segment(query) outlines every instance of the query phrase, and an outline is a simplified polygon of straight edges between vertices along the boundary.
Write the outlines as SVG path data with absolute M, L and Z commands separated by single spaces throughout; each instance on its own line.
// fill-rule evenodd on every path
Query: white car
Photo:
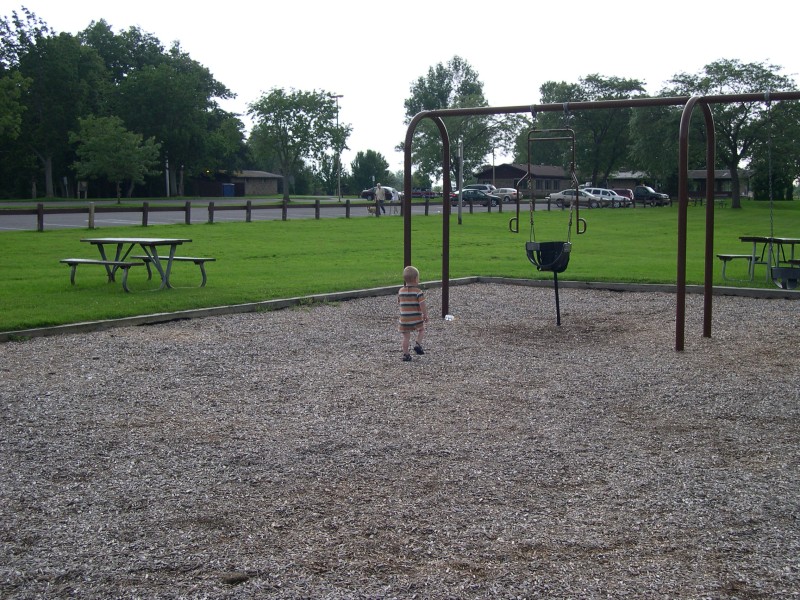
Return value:
M 601 208 L 600 200 L 598 198 L 584 190 L 578 190 L 576 195 L 576 190 L 569 188 L 558 192 L 551 193 L 547 198 L 550 202 L 554 202 L 558 208 L 571 207 L 573 204 L 577 194 L 578 200 L 578 206 L 585 206 L 591 208 Z
M 503 203 L 516 202 L 518 195 L 517 190 L 513 188 L 499 188 L 490 193 L 496 196 L 500 197 Z
M 383 186 L 385 201 L 397 201 L 402 199 L 403 193 L 390 186 Z M 361 193 L 361 197 L 368 200 L 374 201 L 375 197 L 375 187 L 364 189 Z
M 629 198 L 622 196 L 613 190 L 604 188 L 583 188 L 584 191 L 591 194 L 599 199 L 601 206 L 606 207 L 618 208 L 623 207 L 629 207 L 633 204 Z

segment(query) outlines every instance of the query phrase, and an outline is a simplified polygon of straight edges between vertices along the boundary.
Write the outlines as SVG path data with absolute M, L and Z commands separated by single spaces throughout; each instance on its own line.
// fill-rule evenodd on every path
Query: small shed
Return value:
M 283 179 L 282 175 L 275 174 L 264 171 L 252 170 L 242 170 L 232 174 L 230 178 L 230 182 L 236 184 L 242 184 L 244 187 L 244 196 L 259 196 L 274 195 L 279 193 L 279 181 Z

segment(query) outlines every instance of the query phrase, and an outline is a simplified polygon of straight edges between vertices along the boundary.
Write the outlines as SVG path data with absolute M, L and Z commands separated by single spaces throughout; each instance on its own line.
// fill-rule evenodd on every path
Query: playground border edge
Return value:
M 336 302 L 369 297 L 377 297 L 396 294 L 400 285 L 337 292 L 248 303 L 163 313 L 159 313 L 114 319 L 82 322 L 57 326 L 0 332 L 0 343 L 26 340 L 32 338 L 99 331 L 121 327 L 157 324 L 176 320 L 202 318 L 219 315 L 279 310 L 296 306 L 317 303 Z M 558 282 L 561 288 L 626 292 L 649 292 L 676 293 L 675 284 L 646 284 L 603 282 L 562 281 Z M 780 289 L 775 290 L 755 288 L 715 287 L 713 293 L 720 296 L 736 296 L 763 299 L 785 299 L 800 300 L 800 292 Z M 551 280 L 536 280 L 477 276 L 449 280 L 450 286 L 484 283 L 538 287 L 551 287 Z M 440 288 L 444 284 L 440 279 L 423 283 L 426 288 Z M 686 293 L 703 294 L 703 286 L 686 286 Z

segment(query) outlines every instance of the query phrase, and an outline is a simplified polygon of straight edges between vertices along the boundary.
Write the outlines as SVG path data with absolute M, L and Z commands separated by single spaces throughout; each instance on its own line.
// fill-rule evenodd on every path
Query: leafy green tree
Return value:
M 772 104 L 766 115 L 767 122 L 764 135 L 754 142 L 752 150 L 752 159 L 748 167 L 753 170 L 752 187 L 756 199 L 792 200 L 794 195 L 794 183 L 800 176 L 800 104 L 796 101 L 783 101 Z
M 701 72 L 695 74 L 681 73 L 674 76 L 664 95 L 705 95 L 759 93 L 770 91 L 785 91 L 793 89 L 794 85 L 790 79 L 778 73 L 780 67 L 763 63 L 746 63 L 733 59 L 721 59 L 705 66 Z M 768 130 L 765 103 L 749 103 L 712 104 L 711 109 L 715 123 L 717 146 L 716 150 L 718 163 L 730 170 L 732 189 L 732 208 L 741 208 L 741 187 L 738 167 L 751 158 L 754 146 L 765 139 Z
M 51 37 L 53 33 L 47 25 L 33 13 L 23 7 L 21 17 L 16 11 L 12 11 L 11 17 L 4 17 L 0 22 L 0 74 L 19 67 L 20 57 L 29 52 L 41 38 Z
M 612 109 L 578 111 L 562 113 L 543 113 L 539 118 L 542 128 L 573 128 L 576 136 L 576 168 L 580 179 L 599 185 L 607 181 L 611 173 L 617 170 L 626 162 L 630 143 L 629 126 L 632 109 L 618 108 Z M 540 87 L 542 104 L 587 101 L 595 101 L 621 99 L 636 97 L 644 93 L 643 83 L 638 80 L 613 77 L 605 77 L 594 73 L 579 80 L 578 85 L 564 82 L 547 82 Z M 542 145 L 541 155 L 552 158 L 557 145 L 543 142 L 535 145 L 537 157 Z M 563 143 L 558 150 L 563 153 L 560 164 L 567 166 L 571 160 L 571 149 Z M 526 144 L 521 139 L 516 146 L 518 150 Z M 519 135 L 527 140 L 527 129 Z
M 18 72 L 14 71 L 5 76 L 0 76 L 0 139 L 18 139 L 22 126 L 22 117 L 25 107 L 22 103 L 22 97 L 29 87 L 30 81 L 26 79 Z
M 210 139 L 211 133 L 217 130 L 225 120 L 216 99 L 230 98 L 234 95 L 213 77 L 207 69 L 182 52 L 178 44 L 174 44 L 164 62 L 132 70 L 120 85 L 116 94 L 115 113 L 122 118 L 128 128 L 159 141 L 165 158 L 170 164 L 170 193 L 183 196 L 183 176 L 186 171 L 193 173 L 218 170 L 221 166 L 213 155 L 214 145 Z
M 358 193 L 362 190 L 371 187 L 379 182 L 383 184 L 389 180 L 390 175 L 389 168 L 389 164 L 382 154 L 373 150 L 368 150 L 365 152 L 359 151 L 351 162 L 351 181 L 355 188 L 353 192 Z
M 159 146 L 153 138 L 144 141 L 141 135 L 126 130 L 121 119 L 114 117 L 89 117 L 79 120 L 79 131 L 70 134 L 70 143 L 77 145 L 77 152 L 78 159 L 73 166 L 78 177 L 92 179 L 105 178 L 115 183 L 118 203 L 120 202 L 122 183 L 129 182 L 127 197 L 131 197 L 134 185 L 144 183 L 146 175 L 155 174 L 159 156 Z
M 169 57 L 160 41 L 151 34 L 144 32 L 139 27 L 132 27 L 115 35 L 107 22 L 102 19 L 97 22 L 93 22 L 85 29 L 77 35 L 83 44 L 95 49 L 103 60 L 114 84 L 120 84 L 128 75 L 136 70 L 169 62 Z
M 92 49 L 81 45 L 77 38 L 68 34 L 61 34 L 51 37 L 39 37 L 27 53 L 20 56 L 19 72 L 31 82 L 28 94 L 23 98 L 26 109 L 23 116 L 23 136 L 40 162 L 44 172 L 46 197 L 54 197 L 54 170 L 64 173 L 72 159 L 68 141 L 68 132 L 77 128 L 79 118 L 93 114 L 101 107 L 107 73 L 97 53 Z
M 488 106 L 479 75 L 465 59 L 455 55 L 447 64 L 439 63 L 429 69 L 427 74 L 413 82 L 410 89 L 411 95 L 404 103 L 406 111 L 405 122 L 407 126 L 419 112 L 452 108 L 471 108 Z M 484 163 L 487 156 L 495 147 L 505 151 L 513 145 L 513 135 L 519 127 L 520 118 L 512 116 L 470 116 L 466 117 L 449 117 L 443 120 L 451 142 L 450 155 L 451 174 L 454 182 L 459 178 L 459 142 L 463 143 L 463 161 L 465 173 L 470 173 Z M 416 128 L 412 151 L 412 162 L 421 176 L 436 180 L 442 176 L 442 141 L 437 127 L 427 118 Z M 404 142 L 398 145 L 399 150 L 404 150 Z
M 335 195 L 338 193 L 339 175 L 337 157 L 325 154 L 323 154 L 321 158 L 317 163 L 315 169 L 315 174 L 322 192 L 328 195 Z M 341 174 L 343 183 L 347 177 L 346 169 L 343 168 Z
M 259 148 L 269 147 L 280 171 L 289 182 L 305 167 L 304 159 L 317 162 L 331 149 L 344 144 L 351 129 L 349 125 L 336 125 L 337 114 L 335 100 L 329 93 L 322 91 L 304 91 L 292 90 L 288 93 L 282 89 L 274 88 L 259 99 L 249 105 L 248 114 L 256 121 L 250 138 L 253 145 Z M 283 195 L 285 200 L 289 200 L 289 186 L 284 184 Z

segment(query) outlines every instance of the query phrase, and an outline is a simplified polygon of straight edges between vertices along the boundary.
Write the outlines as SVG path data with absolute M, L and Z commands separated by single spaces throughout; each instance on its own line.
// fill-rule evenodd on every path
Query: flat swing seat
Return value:
M 569 261 L 571 246 L 570 242 L 557 241 L 553 242 L 536 242 L 530 241 L 526 243 L 526 253 L 529 261 L 540 271 L 548 271 L 553 273 L 554 288 L 556 305 L 557 325 L 561 326 L 560 306 L 558 284 L 558 273 L 565 271 Z
M 800 268 L 796 267 L 771 267 L 771 276 L 775 284 L 782 289 L 796 289 L 800 280 Z
M 554 273 L 560 273 L 565 271 L 569 262 L 571 247 L 571 243 L 562 241 L 538 242 L 530 241 L 526 243 L 526 253 L 529 261 L 540 271 L 550 271 Z

